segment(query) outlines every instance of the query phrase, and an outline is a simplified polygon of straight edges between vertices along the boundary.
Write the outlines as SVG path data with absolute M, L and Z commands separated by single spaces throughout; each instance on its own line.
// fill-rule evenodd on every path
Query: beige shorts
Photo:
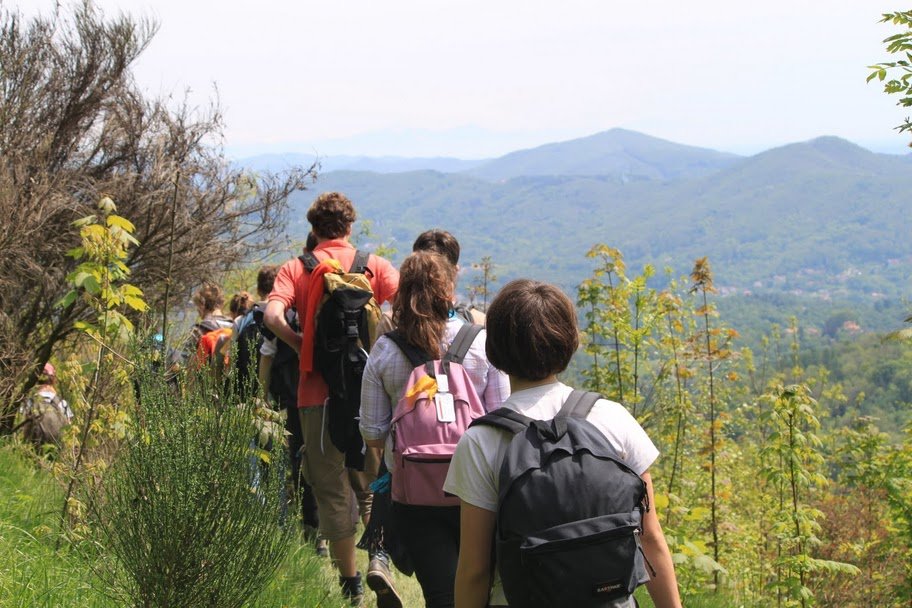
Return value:
M 328 541 L 342 540 L 355 535 L 359 516 L 366 523 L 370 515 L 372 496 L 369 486 L 377 476 L 380 459 L 380 450 L 368 447 L 365 456 L 365 468 L 363 472 L 347 469 L 344 465 L 344 454 L 333 445 L 325 427 L 324 406 L 300 408 L 299 415 L 303 438 L 301 468 L 302 476 L 312 488 L 317 505 L 321 535 Z

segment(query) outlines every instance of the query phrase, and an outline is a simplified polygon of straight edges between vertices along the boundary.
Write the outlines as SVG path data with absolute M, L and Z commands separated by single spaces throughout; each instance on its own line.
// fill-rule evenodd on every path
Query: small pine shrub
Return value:
M 101 575 L 120 604 L 140 607 L 240 607 L 254 600 L 270 580 L 288 552 L 296 521 L 284 496 L 285 471 L 281 445 L 258 447 L 253 441 L 255 433 L 252 410 L 203 371 L 189 377 L 181 388 L 166 383 L 159 374 L 139 373 L 141 399 L 134 415 L 137 426 L 90 499 L 93 528 L 106 557 Z

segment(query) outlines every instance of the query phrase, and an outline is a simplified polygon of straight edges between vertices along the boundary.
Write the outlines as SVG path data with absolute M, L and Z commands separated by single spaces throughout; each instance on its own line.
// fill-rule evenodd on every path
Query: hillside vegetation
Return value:
M 316 189 L 345 191 L 356 203 L 362 216 L 371 218 L 376 239 L 396 247 L 402 256 L 418 232 L 434 225 L 447 228 L 459 237 L 467 261 L 489 255 L 499 266 L 501 279 L 523 275 L 539 277 L 572 288 L 585 276 L 584 252 L 595 243 L 607 243 L 622 250 L 631 268 L 651 263 L 684 271 L 699 256 L 708 255 L 715 265 L 718 285 L 724 294 L 790 293 L 819 300 L 873 301 L 907 295 L 912 257 L 911 222 L 905 195 L 912 187 L 909 159 L 872 153 L 842 139 L 827 137 L 774 149 L 748 158 L 712 153 L 618 130 L 587 138 L 508 155 L 465 173 L 422 171 L 384 174 L 341 171 L 321 174 Z M 292 197 L 291 236 L 300 240 L 306 232 L 304 212 L 313 195 L 301 194 Z M 473 176 L 485 168 L 510 167 L 499 182 Z

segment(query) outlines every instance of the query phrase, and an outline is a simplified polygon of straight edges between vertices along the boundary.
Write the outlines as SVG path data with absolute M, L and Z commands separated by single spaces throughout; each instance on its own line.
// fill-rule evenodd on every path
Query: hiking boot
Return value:
M 368 587 L 376 593 L 376 600 L 377 608 L 402 608 L 402 601 L 394 586 L 391 573 L 389 567 L 389 558 L 387 554 L 379 552 L 370 556 L 370 559 L 366 579 Z
M 349 602 L 351 606 L 358 607 L 362 605 L 363 595 L 363 586 L 360 572 L 357 572 L 355 576 L 351 577 L 339 576 L 339 582 L 342 594 Z
M 324 538 L 320 537 L 316 539 L 315 548 L 315 552 L 318 557 L 328 557 L 329 553 L 328 542 Z

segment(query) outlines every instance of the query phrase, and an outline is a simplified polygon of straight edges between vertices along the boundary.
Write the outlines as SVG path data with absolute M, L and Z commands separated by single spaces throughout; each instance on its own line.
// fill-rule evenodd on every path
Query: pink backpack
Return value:
M 458 506 L 458 497 L 444 495 L 443 485 L 457 443 L 472 422 L 486 413 L 483 405 L 462 362 L 472 343 L 482 328 L 478 325 L 465 324 L 460 329 L 443 358 L 439 360 L 430 360 L 428 356 L 407 343 L 398 331 L 386 334 L 406 355 L 414 367 L 409 377 L 402 397 L 394 409 L 391 425 L 394 465 L 392 473 L 392 500 L 400 503 L 425 506 Z

